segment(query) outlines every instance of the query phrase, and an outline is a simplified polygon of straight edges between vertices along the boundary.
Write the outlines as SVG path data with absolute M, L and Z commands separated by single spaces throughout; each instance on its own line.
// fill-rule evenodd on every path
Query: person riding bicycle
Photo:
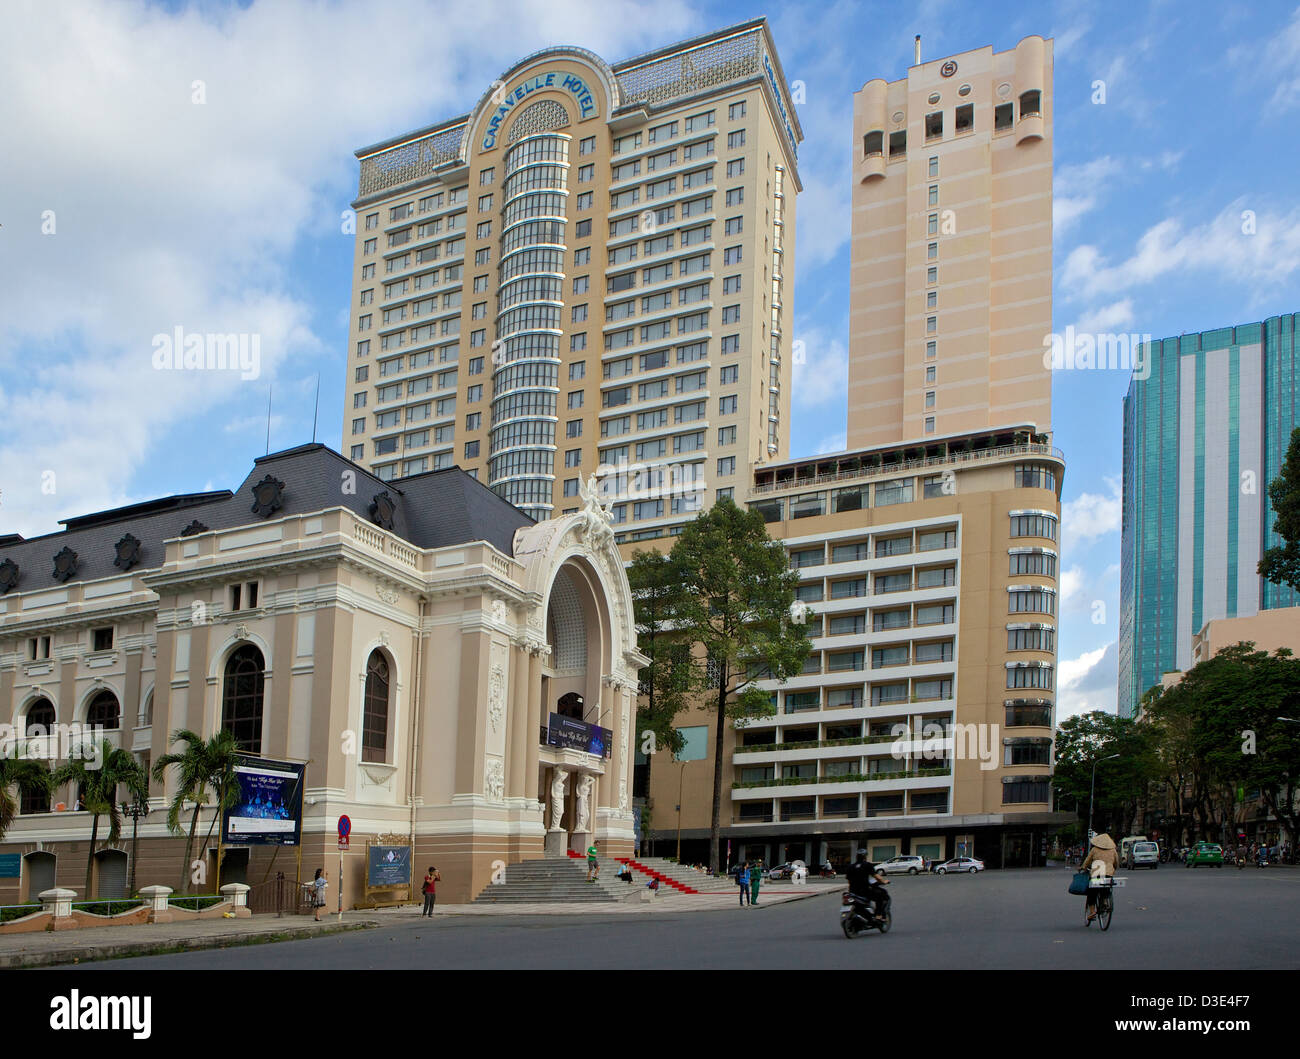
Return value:
M 1089 870 L 1093 880 L 1113 877 L 1117 869 L 1118 859 L 1115 844 L 1108 834 L 1100 833 L 1093 838 L 1089 851 L 1079 870 Z M 1090 886 L 1087 891 L 1086 902 L 1089 923 L 1096 915 L 1098 887 Z
M 890 898 L 883 885 L 886 881 L 878 872 L 875 865 L 868 859 L 865 851 L 859 850 L 856 861 L 846 869 L 846 875 L 851 895 L 871 903 L 874 915 L 878 918 L 883 917 L 889 906 Z

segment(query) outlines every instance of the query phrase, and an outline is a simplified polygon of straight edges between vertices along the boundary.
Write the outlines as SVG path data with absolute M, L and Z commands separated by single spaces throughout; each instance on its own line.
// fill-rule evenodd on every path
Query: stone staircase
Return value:
M 586 882 L 586 859 L 575 859 L 567 856 L 525 861 L 509 864 L 505 870 L 503 883 L 489 884 L 473 901 L 478 904 L 517 903 L 615 903 L 638 899 L 637 888 L 613 877 L 618 868 L 610 858 L 602 858 L 600 876 L 595 882 Z
M 643 885 L 650 876 L 657 876 L 661 879 L 660 894 L 679 893 L 735 893 L 737 889 L 736 883 L 729 876 L 717 877 L 704 874 L 663 858 L 653 857 L 632 858 L 634 878 Z

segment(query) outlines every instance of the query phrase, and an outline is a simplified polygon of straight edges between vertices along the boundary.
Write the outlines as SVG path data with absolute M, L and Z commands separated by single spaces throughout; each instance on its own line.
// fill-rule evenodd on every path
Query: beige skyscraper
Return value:
M 344 451 L 387 480 L 457 464 L 538 519 L 578 508 L 583 484 L 598 469 L 620 466 L 625 473 L 604 475 L 620 541 L 662 536 L 722 495 L 743 493 L 752 466 L 788 456 L 790 371 L 789 320 L 799 126 L 765 19 L 758 19 L 611 66 L 588 50 L 550 48 L 521 60 L 485 91 L 471 113 L 361 150 Z
M 917 61 L 899 81 L 870 80 L 855 96 L 848 444 L 850 449 L 1017 426 L 1050 433 L 1050 372 L 1043 367 L 1044 338 L 1052 331 L 1052 41 L 1030 35 L 1009 51 L 995 53 L 991 46 L 924 63 Z

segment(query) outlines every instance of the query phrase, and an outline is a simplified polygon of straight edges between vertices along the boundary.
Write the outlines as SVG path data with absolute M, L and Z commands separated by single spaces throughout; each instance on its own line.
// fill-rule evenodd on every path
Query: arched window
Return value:
M 262 652 L 253 644 L 244 644 L 232 653 L 225 666 L 222 700 L 222 727 L 232 732 L 239 750 L 257 754 L 261 752 L 264 697 L 264 662 Z
M 389 710 L 390 671 L 387 659 L 382 652 L 376 649 L 370 656 L 367 667 L 364 695 L 362 760 L 366 762 L 385 762 L 387 755 Z
M 87 726 L 108 729 L 118 729 L 120 725 L 120 707 L 117 699 L 113 692 L 105 690 L 96 694 L 89 704 L 86 721 Z
M 47 699 L 39 699 L 30 706 L 27 712 L 25 733 L 28 737 L 49 735 L 52 731 L 56 722 L 56 715 L 52 703 Z

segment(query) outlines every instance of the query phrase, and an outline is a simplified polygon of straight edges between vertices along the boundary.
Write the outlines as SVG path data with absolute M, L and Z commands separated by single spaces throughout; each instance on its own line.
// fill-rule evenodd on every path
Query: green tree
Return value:
M 94 856 L 97 844 L 100 815 L 106 815 L 109 820 L 108 843 L 115 843 L 120 836 L 121 816 L 117 796 L 119 786 L 125 787 L 130 797 L 145 800 L 148 796 L 148 773 L 128 750 L 114 747 L 111 741 L 104 739 L 97 752 L 93 744 L 83 744 L 76 749 L 77 754 L 53 772 L 52 782 L 55 787 L 71 784 L 74 796 L 80 799 L 80 807 L 92 815 L 92 832 L 88 850 L 85 883 L 85 899 L 90 900 Z
M 682 572 L 670 555 L 654 552 L 637 551 L 627 569 L 634 605 L 634 617 L 638 638 L 638 648 L 650 661 L 639 673 L 642 701 L 637 707 L 636 728 L 637 748 L 649 745 L 647 772 L 651 768 L 656 751 L 666 750 L 675 755 L 683 749 L 684 739 L 673 722 L 686 706 L 689 680 L 688 645 L 674 628 L 674 618 L 685 588 Z
M 1273 583 L 1300 589 L 1300 426 L 1293 430 L 1281 473 L 1268 485 L 1268 495 L 1275 518 L 1273 529 L 1285 543 L 1266 549 L 1257 567 L 1258 574 Z
M 1091 798 L 1094 829 L 1130 833 L 1151 782 L 1160 772 L 1153 734 L 1147 725 L 1102 711 L 1094 711 L 1066 719 L 1058 728 L 1056 765 L 1053 782 L 1059 794 L 1074 805 L 1081 819 L 1087 821 L 1092 791 L 1094 762 L 1096 766 L 1095 798 Z
M 1255 649 L 1254 643 L 1238 643 L 1197 664 L 1185 674 L 1178 689 L 1187 700 L 1195 722 L 1193 738 L 1197 753 L 1210 772 L 1209 789 L 1214 822 L 1222 827 L 1235 823 L 1240 792 L 1257 790 L 1264 805 L 1294 835 L 1299 816 L 1294 807 L 1295 786 L 1300 779 L 1300 726 L 1278 719 L 1283 716 L 1294 717 L 1300 700 L 1300 662 L 1284 648 L 1271 655 Z
M 43 792 L 48 795 L 54 788 L 50 771 L 43 762 L 0 754 L 0 839 L 1 841 L 18 814 L 19 806 L 18 800 L 9 792 L 15 786 L 20 792 L 24 789 Z
M 710 850 L 710 868 L 719 871 L 724 731 L 727 722 L 772 714 L 768 693 L 753 685 L 755 679 L 773 678 L 782 681 L 799 672 L 811 648 L 804 623 L 791 620 L 798 574 L 790 568 L 783 546 L 769 537 L 761 514 L 739 509 L 730 499 L 723 499 L 684 527 L 670 554 L 688 588 L 675 606 L 674 625 L 686 641 L 695 646 L 688 657 L 687 687 L 714 701 L 716 716 Z
M 232 781 L 234 765 L 238 752 L 233 735 L 229 731 L 221 730 L 207 740 L 191 730 L 182 729 L 172 732 L 171 743 L 186 743 L 184 751 L 164 754 L 153 765 L 153 777 L 162 783 L 169 768 L 175 768 L 177 773 L 175 792 L 168 806 L 167 827 L 173 834 L 182 832 L 180 818 L 185 802 L 193 802 L 193 808 L 181 870 L 180 890 L 189 892 L 191 876 L 190 866 L 200 811 L 207 800 L 209 787 L 219 797 L 208 833 L 208 841 L 223 808 L 228 808 L 237 797 L 237 788 Z

